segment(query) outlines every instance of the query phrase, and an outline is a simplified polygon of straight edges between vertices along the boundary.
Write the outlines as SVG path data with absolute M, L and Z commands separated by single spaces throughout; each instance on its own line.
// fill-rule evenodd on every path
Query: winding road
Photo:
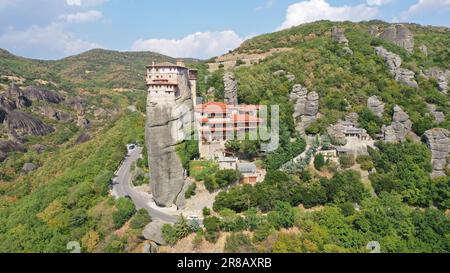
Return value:
M 152 219 L 157 219 L 169 223 L 177 223 L 177 216 L 171 215 L 157 209 L 151 206 L 152 201 L 151 196 L 145 193 L 138 191 L 132 187 L 131 182 L 131 165 L 139 159 L 142 152 L 142 147 L 137 147 L 130 151 L 121 165 L 117 171 L 112 183 L 112 192 L 114 196 L 119 197 L 123 197 L 130 198 L 136 206 L 136 209 L 143 209 L 147 210 Z

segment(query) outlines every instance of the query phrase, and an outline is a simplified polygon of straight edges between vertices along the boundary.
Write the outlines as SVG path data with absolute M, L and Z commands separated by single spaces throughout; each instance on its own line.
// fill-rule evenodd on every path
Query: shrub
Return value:
M 148 212 L 144 209 L 140 209 L 132 219 L 130 223 L 130 227 L 133 229 L 141 229 L 145 227 L 146 225 L 152 221 L 151 217 Z
M 185 193 L 185 198 L 187 199 L 191 198 L 191 197 L 196 195 L 196 191 L 197 187 L 196 183 L 193 183 L 193 184 L 189 186 Z
M 135 212 L 135 207 L 132 201 L 127 198 L 119 198 L 116 203 L 117 212 L 116 210 L 112 215 L 113 219 L 114 225 L 117 229 L 123 226 L 131 217 Z
M 355 158 L 353 154 L 344 154 L 339 156 L 339 162 L 342 169 L 347 169 L 353 167 L 355 163 Z
M 326 164 L 324 156 L 322 154 L 318 154 L 318 156 L 317 154 L 314 160 L 314 165 L 316 169 L 316 170 L 320 171 L 325 165 Z

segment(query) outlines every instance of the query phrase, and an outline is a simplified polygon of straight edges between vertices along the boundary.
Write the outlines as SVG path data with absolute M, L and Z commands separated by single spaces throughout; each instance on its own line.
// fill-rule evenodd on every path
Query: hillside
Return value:
M 256 185 L 232 186 L 218 194 L 210 211 L 205 210 L 204 230 L 199 230 L 194 238 L 186 221 L 181 221 L 172 229 L 166 226 L 165 237 L 178 249 L 192 248 L 204 249 L 219 241 L 226 252 L 367 252 L 367 242 L 379 241 L 383 252 L 450 252 L 449 226 L 450 186 L 447 158 L 436 158 L 436 151 L 448 149 L 437 142 L 435 150 L 429 147 L 431 129 L 450 130 L 450 98 L 441 87 L 450 63 L 450 29 L 404 24 L 412 33 L 415 46 L 407 36 L 400 46 L 381 36 L 392 26 L 380 21 L 358 23 L 321 21 L 255 37 L 245 42 L 232 52 L 258 59 L 253 62 L 241 62 L 225 67 L 216 62 L 217 70 L 210 73 L 207 64 L 221 58 L 202 62 L 192 59 L 185 60 L 199 71 L 199 93 L 208 100 L 224 100 L 224 74 L 232 71 L 237 81 L 239 103 L 280 105 L 280 147 L 276 151 L 258 156 L 258 163 L 268 171 L 264 181 Z M 1 49 L 0 76 L 1 149 L 8 152 L 0 166 L 0 252 L 65 252 L 67 241 L 80 241 L 85 252 L 131 252 L 142 242 L 141 235 L 147 219 L 142 220 L 128 199 L 117 201 L 108 195 L 108 187 L 114 172 L 125 154 L 125 143 L 144 144 L 145 104 L 145 66 L 153 61 L 174 60 L 170 57 L 148 52 L 121 52 L 94 50 L 58 61 L 40 61 L 17 57 Z M 341 156 L 336 161 L 316 157 L 316 150 L 340 141 L 333 133 L 333 125 L 350 117 L 374 140 L 374 148 L 368 148 L 367 154 L 356 158 Z M 8 142 L 14 124 L 8 120 L 24 120 L 30 133 Z M 308 109 L 299 111 L 302 101 L 294 99 L 302 93 L 314 94 L 306 98 Z M 369 103 L 375 95 L 383 104 L 383 112 Z M 244 142 L 239 150 L 256 150 L 257 143 Z M 299 163 L 290 161 L 304 151 L 310 158 Z M 205 180 L 213 184 L 217 178 L 205 168 Z M 194 147 L 189 143 L 176 152 L 188 154 Z M 444 175 L 435 178 L 432 173 L 437 167 Z M 24 171 L 25 163 L 31 163 L 37 168 Z M 313 136 L 314 143 L 307 143 L 305 135 Z M 41 126 L 42 135 L 31 135 Z M 387 142 L 386 134 L 396 139 Z M 44 90 L 38 92 L 30 85 Z M 394 131 L 400 127 L 404 134 Z M 130 225 L 134 221 L 144 225 Z
M 175 61 L 174 58 L 151 52 L 122 52 L 99 49 L 94 49 L 81 54 L 54 61 L 44 61 L 28 59 L 15 56 L 4 50 L 1 51 L 0 70 L 0 74 L 10 76 L 19 75 L 27 80 L 44 79 L 48 81 L 59 82 L 67 89 L 76 88 L 90 88 L 94 89 L 103 88 L 112 88 L 145 89 L 145 82 L 142 80 L 145 76 L 145 66 L 152 62 Z M 185 59 L 189 63 L 197 61 L 193 59 Z
M 449 96 L 442 88 L 448 84 L 448 66 L 450 62 L 450 29 L 406 24 L 398 28 L 405 34 L 409 28 L 414 44 L 412 48 L 410 36 L 401 41 L 405 47 L 394 44 L 386 33 L 394 26 L 378 21 L 359 23 L 321 21 L 259 36 L 244 42 L 233 54 L 262 54 L 276 48 L 290 48 L 291 50 L 274 54 L 249 65 L 244 59 L 231 69 L 238 82 L 239 103 L 281 105 L 281 147 L 264 159 L 269 174 L 264 182 L 255 186 L 238 186 L 219 194 L 214 205 L 214 210 L 226 219 L 219 224 L 219 230 L 236 232 L 228 241 L 224 251 L 301 252 L 364 252 L 367 242 L 364 238 L 377 239 L 385 252 L 448 252 L 448 217 L 444 212 L 449 209 L 450 185 L 448 166 L 448 144 L 444 149 L 443 169 L 447 169 L 447 175 L 433 180 L 430 176 L 432 169 L 436 167 L 436 151 L 427 147 L 425 132 L 431 134 L 450 129 Z M 338 121 L 351 119 L 364 129 L 376 140 L 387 137 L 388 129 L 393 127 L 403 129 L 402 143 L 375 142 L 376 149 L 369 150 L 369 155 L 356 158 L 339 158 L 340 168 L 332 163 L 312 163 L 313 156 L 298 164 L 288 163 L 296 154 L 292 152 L 295 147 L 289 139 L 297 136 L 299 128 L 304 129 L 306 133 L 323 139 L 308 152 L 314 153 L 329 136 L 333 144 L 339 141 L 331 129 Z M 222 68 L 210 74 L 205 66 L 200 72 L 209 75 L 209 81 L 200 87 L 204 97 L 224 98 L 222 78 L 226 71 Z M 310 109 L 318 112 L 308 116 L 303 111 L 298 114 L 293 96 L 294 92 L 317 93 L 319 107 Z M 384 110 L 377 117 L 370 103 L 375 95 L 383 104 Z M 268 217 L 254 218 L 249 206 L 268 213 Z M 238 226 L 243 221 L 251 221 L 256 226 L 249 229 Z M 216 225 L 211 224 L 211 231 L 204 238 L 214 238 Z M 376 53 L 382 47 L 390 54 L 383 57 Z M 362 167 L 375 172 L 364 178 Z M 423 227 L 430 231 L 429 236 L 419 235 Z M 436 118 L 431 106 L 441 114 L 441 118 Z M 299 228 L 294 232 L 285 232 L 283 228 Z M 314 118 L 313 122 L 305 123 L 303 117 Z M 396 230 L 392 227 L 405 225 L 406 229 Z M 286 166 L 281 173 L 277 170 L 280 166 Z M 435 72 L 446 76 L 432 76 Z M 433 216 L 440 224 L 433 224 Z M 294 119 L 294 113 L 303 119 Z M 301 206 L 315 210 L 305 211 Z M 306 105 L 315 106 L 309 100 Z M 395 207 L 396 212 L 387 212 Z M 409 125 L 401 124 L 400 119 Z

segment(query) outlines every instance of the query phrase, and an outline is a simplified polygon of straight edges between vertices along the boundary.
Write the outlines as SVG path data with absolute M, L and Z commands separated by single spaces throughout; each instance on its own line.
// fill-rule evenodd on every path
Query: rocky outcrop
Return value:
M 343 44 L 348 45 L 349 42 L 344 33 L 344 30 L 339 28 L 336 26 L 335 25 L 332 29 L 331 36 L 333 41 L 339 43 L 339 44 Z
M 45 124 L 40 120 L 34 117 L 27 113 L 20 112 L 20 111 L 15 110 L 7 114 L 5 121 L 8 128 L 13 134 L 17 134 L 19 136 L 30 135 L 28 134 L 39 136 L 43 136 L 53 132 L 53 128 Z
M 401 24 L 396 24 L 398 25 L 393 25 L 384 30 L 380 35 L 380 38 L 391 42 L 401 47 L 402 47 L 409 52 L 412 53 L 414 49 L 414 37 L 412 33 L 406 26 Z
M 64 122 L 72 122 L 73 120 L 73 118 L 71 114 L 61 111 L 57 110 L 52 107 L 48 105 L 46 106 L 44 106 L 41 110 L 41 114 L 42 114 L 48 118 L 51 119 Z
M 79 115 L 80 116 L 85 114 L 85 109 L 86 101 L 80 97 L 72 97 L 68 99 L 67 99 L 65 103 L 66 104 L 74 110 L 76 111 L 77 115 Z
M 224 75 L 223 79 L 224 85 L 224 93 L 225 103 L 229 105 L 237 105 L 238 103 L 237 90 L 237 82 L 233 73 L 231 72 L 226 72 Z
M 166 224 L 166 223 L 159 220 L 155 219 L 144 228 L 143 235 L 146 240 L 149 240 L 158 244 L 159 245 L 167 245 L 163 237 L 162 232 L 161 230 L 164 224 Z
M 6 97 L 15 103 L 15 108 L 23 108 L 30 107 L 32 104 L 31 100 L 29 100 L 29 98 L 25 96 L 24 92 L 20 88 L 13 84 L 7 89 L 5 93 Z
M 369 109 L 370 109 L 372 113 L 381 118 L 383 116 L 385 105 L 377 96 L 373 96 L 369 98 L 368 101 L 367 105 Z
M 348 122 L 349 122 L 355 125 L 355 126 L 359 126 L 359 115 L 357 113 L 353 112 L 350 113 L 345 116 L 345 121 Z
M 7 157 L 10 152 L 25 152 L 26 150 L 23 145 L 20 144 L 12 141 L 0 141 L 0 162 L 3 162 Z
M 439 111 L 437 111 L 436 106 L 432 104 L 427 104 L 427 108 L 428 110 L 434 118 L 436 123 L 441 123 L 445 121 L 445 114 L 443 112 Z
M 278 70 L 273 73 L 274 76 L 283 76 L 290 82 L 292 82 L 296 80 L 296 76 L 291 73 L 287 72 L 284 70 Z
M 37 169 L 38 168 L 35 164 L 31 163 L 25 163 L 22 168 L 22 171 L 26 173 L 32 172 L 33 171 Z
M 402 108 L 397 105 L 394 108 L 393 121 L 391 125 L 387 126 L 383 126 L 382 131 L 384 138 L 385 142 L 402 142 L 406 140 L 406 136 L 411 132 L 412 127 L 412 123 L 409 118 L 409 115 L 405 112 L 404 112 Z
M 433 177 L 440 177 L 446 175 L 446 170 L 448 167 L 448 159 L 450 151 L 450 134 L 448 130 L 440 128 L 437 128 L 426 131 L 424 135 L 425 140 L 428 146 L 432 152 L 432 160 L 431 164 L 433 169 L 432 174 Z
M 41 88 L 33 86 L 28 86 L 24 91 L 25 96 L 32 101 L 44 101 L 57 104 L 62 102 L 64 99 L 64 97 L 55 92 L 51 91 Z
M 334 125 L 330 125 L 327 129 L 327 133 L 331 140 L 334 145 L 343 146 L 344 146 L 347 144 L 347 140 L 344 131 L 344 126 L 340 123 L 338 123 Z
M 80 116 L 77 118 L 77 122 L 76 122 L 78 127 L 86 129 L 87 127 L 88 129 L 91 123 L 90 120 L 89 120 L 82 116 Z
M 392 76 L 394 76 L 395 80 L 406 85 L 414 88 L 418 88 L 418 84 L 415 80 L 415 73 L 412 71 L 401 67 L 402 61 L 400 56 L 388 51 L 384 48 L 380 46 L 381 47 L 375 47 L 376 54 L 384 59 L 385 63 L 386 63 Z
M 424 74 L 426 78 L 432 78 L 436 80 L 438 85 L 438 89 L 445 94 L 447 94 L 448 90 L 448 85 L 450 81 L 450 70 L 445 70 L 438 68 L 434 67 L 425 71 Z
M 289 73 L 286 75 L 286 79 L 290 82 L 292 82 L 296 80 L 296 76 L 291 73 Z
M 319 95 L 315 92 L 310 92 L 309 94 L 307 89 L 301 85 L 297 84 L 298 85 L 294 85 L 293 89 L 290 95 L 290 101 L 294 103 L 294 112 L 293 116 L 297 123 L 297 128 L 300 132 L 304 132 L 304 130 L 316 120 L 319 112 Z
M 183 75 L 178 80 L 180 91 L 180 96 L 173 102 L 161 102 L 157 103 L 153 102 L 149 95 L 147 106 L 146 139 L 146 145 L 148 150 L 149 162 L 151 191 L 155 202 L 160 206 L 169 207 L 177 203 L 177 200 L 185 185 L 184 170 L 182 163 L 177 153 L 176 148 L 179 143 L 186 139 L 184 135 L 192 133 L 187 131 L 192 124 L 193 120 L 193 104 L 190 87 L 187 80 Z
M 87 133 L 83 132 L 85 133 L 80 134 L 78 138 L 76 139 L 75 143 L 78 145 L 86 142 L 90 140 L 91 138 L 91 136 Z
M 379 35 L 379 27 L 375 25 L 371 25 L 369 28 L 369 33 L 371 36 L 378 37 Z
M 422 44 L 422 45 L 419 46 L 419 49 L 422 53 L 423 54 L 426 56 L 428 56 L 428 50 L 427 46 L 426 46 Z

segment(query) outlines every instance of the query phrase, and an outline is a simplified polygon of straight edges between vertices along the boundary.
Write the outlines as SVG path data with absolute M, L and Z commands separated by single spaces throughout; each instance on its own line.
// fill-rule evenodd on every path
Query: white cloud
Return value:
M 72 6 L 83 6 L 88 7 L 97 6 L 102 4 L 106 2 L 108 0 L 66 0 L 67 5 Z
M 67 56 L 77 54 L 90 49 L 102 47 L 100 45 L 82 40 L 71 33 L 64 30 L 63 26 L 56 23 L 54 23 L 44 27 L 34 25 L 23 31 L 18 31 L 14 29 L 10 29 L 5 33 L 0 36 L 0 46 L 8 48 L 13 48 L 14 52 L 25 53 L 29 53 L 23 55 L 33 55 L 30 57 L 40 57 L 48 59 L 51 59 L 55 56 Z
M 290 5 L 288 8 L 285 20 L 281 26 L 277 29 L 283 29 L 305 23 L 321 20 L 344 21 L 348 20 L 351 21 L 360 21 L 372 19 L 378 14 L 378 8 L 364 4 L 353 6 L 332 6 L 324 0 L 310 0 L 308 1 L 303 1 Z
M 450 10 L 450 0 L 417 0 L 419 1 L 415 4 L 409 7 L 407 11 L 403 12 L 401 17 L 403 21 L 404 20 L 411 16 L 418 15 L 419 13 L 434 12 L 438 12 L 440 13 L 445 12 L 449 12 Z
M 103 17 L 103 15 L 100 11 L 94 10 L 88 10 L 90 11 L 80 12 L 69 14 L 61 15 L 60 18 L 70 23 L 81 23 L 92 22 L 97 21 Z
M 196 32 L 178 40 L 174 39 L 150 39 L 146 40 L 142 39 L 135 41 L 132 47 L 132 51 L 152 51 L 167 55 L 174 57 L 191 57 L 204 59 L 219 55 L 237 47 L 242 43 L 244 39 L 240 37 L 233 31 L 227 30 L 229 31 L 215 32 Z
M 368 0 L 366 1 L 368 5 L 373 6 L 380 6 L 388 4 L 394 1 L 395 0 Z

